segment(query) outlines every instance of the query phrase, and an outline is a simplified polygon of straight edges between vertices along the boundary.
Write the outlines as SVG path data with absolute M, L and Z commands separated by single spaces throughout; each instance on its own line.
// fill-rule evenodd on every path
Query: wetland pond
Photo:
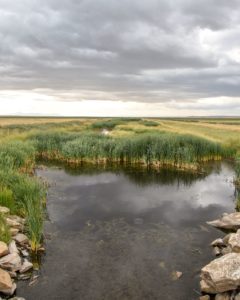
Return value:
M 57 299 L 72 300 L 151 300 L 194 300 L 199 298 L 199 273 L 201 268 L 214 258 L 209 245 L 212 240 L 223 235 L 221 232 L 206 225 L 206 221 L 217 218 L 224 212 L 232 212 L 234 208 L 234 188 L 232 181 L 234 172 L 230 164 L 225 163 L 210 165 L 208 175 L 196 175 L 168 170 L 154 171 L 131 168 L 118 169 L 110 168 L 103 170 L 92 167 L 82 167 L 77 170 L 53 167 L 48 167 L 37 171 L 37 175 L 48 180 L 51 185 L 48 192 L 47 210 L 49 220 L 45 222 L 46 237 L 45 241 L 46 253 L 42 258 L 42 263 L 38 282 L 30 287 L 27 282 L 19 282 L 17 294 L 29 300 Z M 184 274 L 177 280 L 173 274 L 178 270 Z

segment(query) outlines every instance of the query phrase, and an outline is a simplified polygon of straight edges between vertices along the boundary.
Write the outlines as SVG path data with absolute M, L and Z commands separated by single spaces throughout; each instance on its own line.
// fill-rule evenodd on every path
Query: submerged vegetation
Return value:
M 43 225 L 45 197 L 46 192 L 43 184 L 38 181 L 34 174 L 35 159 L 40 158 L 77 165 L 86 162 L 102 165 L 103 164 L 135 164 L 156 169 L 166 166 L 174 167 L 180 170 L 200 170 L 203 162 L 213 160 L 219 160 L 225 158 L 233 158 L 236 152 L 240 153 L 238 129 L 234 128 L 231 135 L 227 129 L 237 125 L 229 125 L 219 124 L 224 127 L 219 131 L 218 125 L 203 120 L 186 122 L 182 119 L 178 121 L 170 120 L 155 120 L 132 118 L 122 118 L 106 119 L 97 119 L 65 120 L 60 122 L 55 119 L 51 122 L 47 119 L 35 124 L 32 120 L 27 120 L 30 124 L 23 123 L 19 125 L 11 121 L 9 125 L 5 119 L 5 126 L 0 127 L 0 140 L 2 139 L 0 146 L 0 205 L 9 207 L 11 214 L 16 214 L 25 218 L 28 236 L 31 242 L 32 251 L 36 251 L 41 243 Z M 0 215 L 0 239 L 6 241 L 10 238 L 9 228 Z M 240 181 L 240 161 L 236 166 L 236 183 Z M 102 134 L 103 129 L 110 130 L 107 136 Z

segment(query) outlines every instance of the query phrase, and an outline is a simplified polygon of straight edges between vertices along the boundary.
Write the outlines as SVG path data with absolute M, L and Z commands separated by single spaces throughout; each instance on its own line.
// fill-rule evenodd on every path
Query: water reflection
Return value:
M 119 170 L 108 168 L 104 170 L 86 167 L 76 170 L 51 168 L 38 171 L 38 175 L 45 177 L 53 184 L 49 191 L 48 202 L 48 211 L 51 222 L 47 227 L 47 231 L 53 235 L 51 241 L 47 241 L 47 253 L 42 266 L 42 274 L 38 284 L 30 288 L 23 284 L 19 289 L 19 294 L 29 299 L 54 299 L 109 300 L 170 299 L 186 300 L 198 299 L 198 274 L 201 267 L 211 259 L 211 252 L 207 245 L 221 233 L 206 226 L 205 221 L 215 218 L 225 211 L 232 211 L 234 207 L 234 187 L 232 183 L 233 171 L 230 165 L 226 164 L 210 166 L 207 173 L 200 175 L 164 170 L 159 172 L 148 170 L 123 168 Z M 183 277 L 176 281 L 172 281 L 172 272 L 177 270 L 183 272 Z

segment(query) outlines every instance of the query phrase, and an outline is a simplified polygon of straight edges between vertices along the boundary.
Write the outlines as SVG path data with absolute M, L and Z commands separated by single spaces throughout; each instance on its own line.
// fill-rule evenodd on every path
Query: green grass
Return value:
M 30 168 L 35 158 L 35 150 L 32 144 L 28 142 L 17 141 L 14 141 L 6 143 L 0 145 L 0 168 L 15 169 L 26 168 Z
M 10 242 L 11 238 L 10 229 L 5 220 L 4 216 L 1 213 L 0 216 L 0 241 L 2 241 L 6 243 L 7 245 Z
M 41 242 L 42 231 L 43 215 L 43 209 L 45 196 L 46 192 L 44 187 L 35 177 L 31 177 L 27 174 L 25 174 L 14 168 L 10 169 L 5 168 L 0 171 L 0 204 L 9 208 L 12 213 L 19 215 L 26 218 L 26 223 L 28 236 L 30 239 L 32 251 L 36 251 Z
M 5 187 L 0 187 L 0 206 L 3 206 L 9 208 L 11 213 L 15 213 L 15 201 L 13 196 L 13 192 L 9 189 Z

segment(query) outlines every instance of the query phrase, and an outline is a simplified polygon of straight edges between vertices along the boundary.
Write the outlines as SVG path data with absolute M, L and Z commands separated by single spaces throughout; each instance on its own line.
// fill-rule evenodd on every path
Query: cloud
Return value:
M 47 97 L 51 97 L 60 102 L 76 102 L 84 100 L 100 100 L 156 104 L 174 103 L 185 106 L 191 101 L 190 109 L 198 109 L 199 99 L 213 99 L 220 110 L 222 103 L 217 100 L 224 98 L 229 107 L 230 113 L 232 97 L 238 104 L 240 93 L 240 49 L 239 45 L 240 25 L 240 2 L 236 0 L 231 1 L 217 0 L 204 0 L 200 2 L 184 0 L 134 0 L 130 1 L 102 0 L 30 0 L 14 1 L 0 0 L 0 89 L 3 93 L 10 90 L 18 92 L 23 91 L 39 91 Z

